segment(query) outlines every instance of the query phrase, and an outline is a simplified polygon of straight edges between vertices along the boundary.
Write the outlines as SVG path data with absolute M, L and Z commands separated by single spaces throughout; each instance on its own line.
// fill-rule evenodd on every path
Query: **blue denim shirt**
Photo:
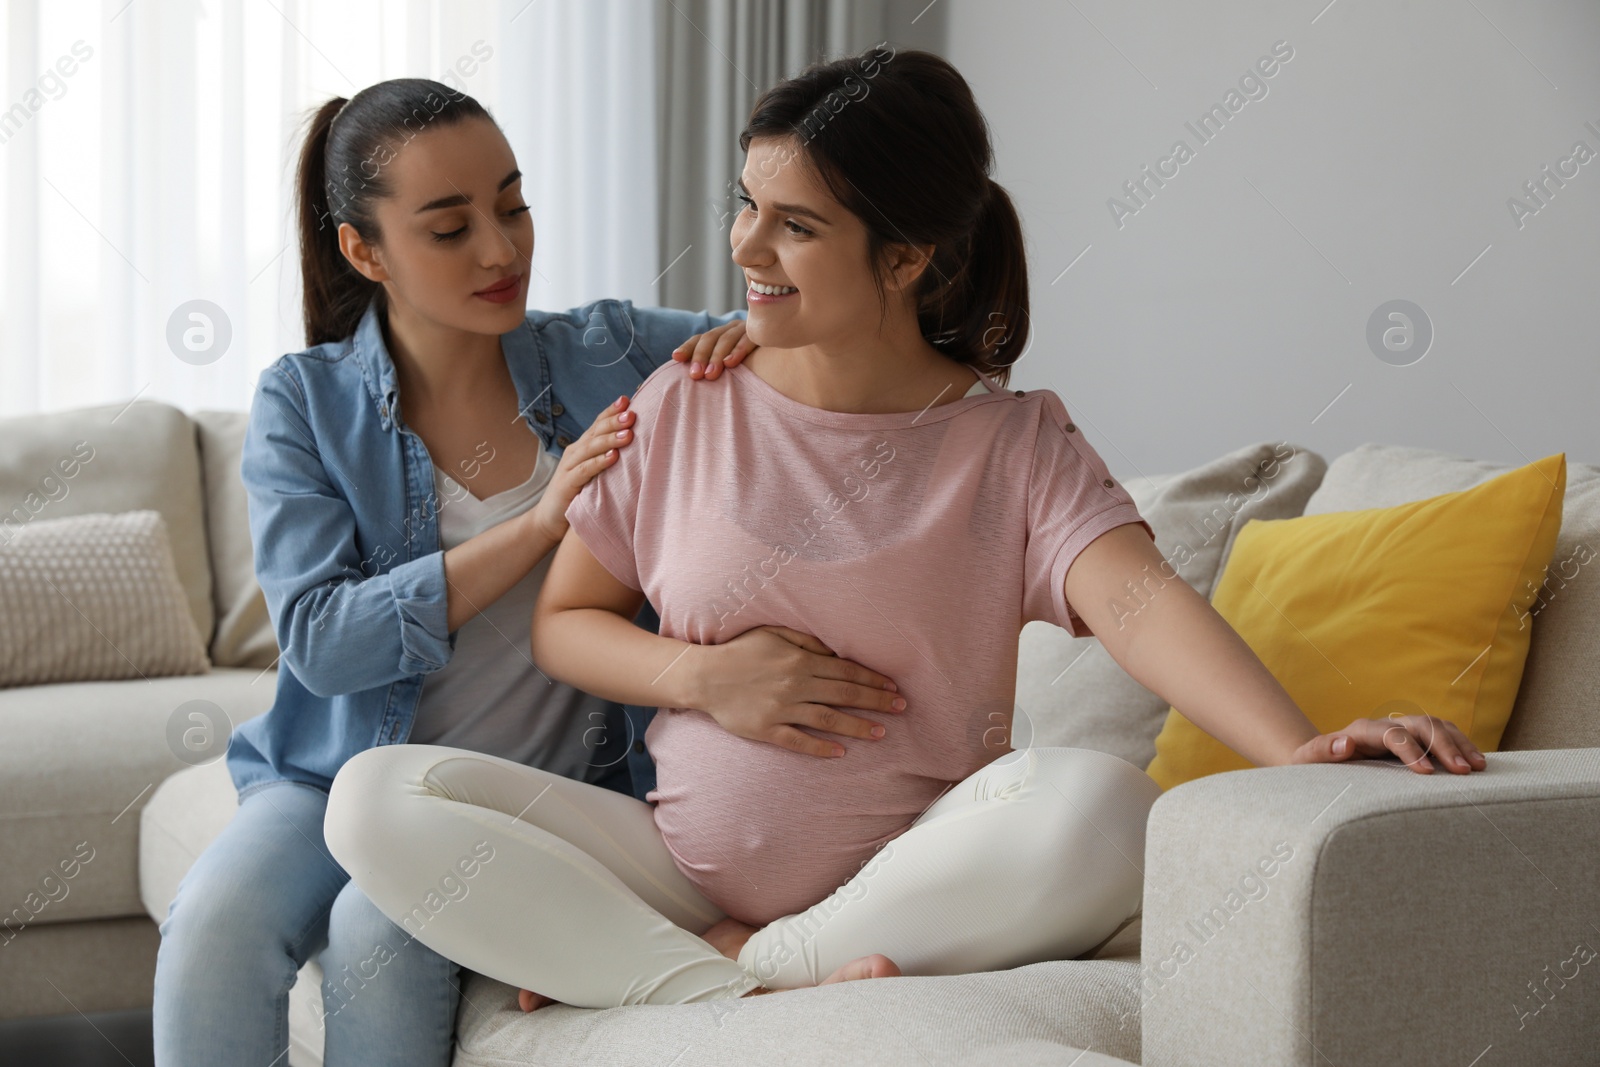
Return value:
M 431 458 L 421 438 L 397 419 L 398 385 L 375 300 L 351 337 L 281 357 L 261 373 L 244 440 L 241 470 L 246 489 L 255 566 L 281 653 L 275 701 L 268 712 L 237 727 L 227 752 L 227 765 L 241 796 L 268 783 L 288 780 L 327 790 L 341 765 L 359 750 L 408 740 L 425 675 L 447 665 L 457 636 L 447 630 L 447 598 Z M 747 314 L 741 310 L 720 317 L 607 299 L 562 312 L 529 311 L 522 326 L 501 336 L 501 347 L 516 388 L 522 419 L 559 456 L 618 395 L 630 395 L 687 338 Z M 593 765 L 615 767 L 599 784 L 625 792 L 642 798 L 655 784 L 654 765 L 641 740 L 655 708 L 612 705 Z M 659 618 L 646 600 L 635 622 L 658 633 Z

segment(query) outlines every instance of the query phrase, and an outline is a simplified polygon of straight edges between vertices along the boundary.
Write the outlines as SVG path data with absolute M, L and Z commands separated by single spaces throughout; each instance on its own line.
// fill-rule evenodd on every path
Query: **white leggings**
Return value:
M 364 750 L 346 763 L 332 785 L 325 821 L 326 846 L 379 910 L 437 953 L 483 975 L 581 1007 L 687 1003 L 738 997 L 759 986 L 778 990 L 815 985 L 851 959 L 882 952 L 908 976 L 974 973 L 1081 955 L 1106 939 L 1141 909 L 1146 819 L 1161 790 L 1143 771 L 1114 755 L 1078 748 L 1031 748 L 1007 753 L 949 789 L 833 894 L 808 910 L 776 920 L 752 935 L 735 962 L 697 936 L 726 916 L 679 872 L 654 823 L 653 806 L 630 796 L 481 753 L 430 745 L 399 745 Z

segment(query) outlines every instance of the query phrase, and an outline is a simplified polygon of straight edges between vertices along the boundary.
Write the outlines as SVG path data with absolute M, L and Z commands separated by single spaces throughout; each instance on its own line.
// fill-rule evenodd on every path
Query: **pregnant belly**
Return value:
M 905 830 L 948 783 L 904 772 L 904 750 L 885 742 L 849 741 L 846 757 L 821 759 L 729 734 L 702 711 L 662 708 L 645 734 L 657 768 L 657 787 L 646 798 L 655 802 L 655 821 L 680 870 L 711 901 L 738 921 L 758 926 L 814 906 L 854 876 L 882 845 Z

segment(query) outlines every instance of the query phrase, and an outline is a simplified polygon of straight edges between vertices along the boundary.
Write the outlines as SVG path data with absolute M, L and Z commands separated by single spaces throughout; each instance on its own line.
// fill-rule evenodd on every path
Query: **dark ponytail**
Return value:
M 756 137 L 792 137 L 831 195 L 864 222 L 881 305 L 886 298 L 882 285 L 885 248 L 892 243 L 935 246 L 931 261 L 919 278 L 914 294 L 922 336 L 956 361 L 976 366 L 1003 384 L 1029 341 L 1028 281 L 1021 223 L 1009 194 L 988 176 L 994 162 L 989 130 L 965 79 L 947 60 L 923 50 L 895 51 L 885 43 L 860 54 L 814 65 L 762 94 L 739 138 L 745 152 Z
M 297 167 L 297 209 L 303 291 L 303 317 L 308 347 L 350 337 L 375 294 L 382 301 L 382 285 L 364 278 L 345 258 L 338 243 L 338 224 L 351 223 L 366 242 L 376 245 L 381 238 L 374 211 L 374 201 L 393 194 L 383 169 L 411 139 L 431 126 L 451 125 L 469 118 L 493 119 L 474 98 L 441 83 L 426 79 L 391 79 L 365 88 L 348 100 L 336 97 L 323 104 L 312 113 Z

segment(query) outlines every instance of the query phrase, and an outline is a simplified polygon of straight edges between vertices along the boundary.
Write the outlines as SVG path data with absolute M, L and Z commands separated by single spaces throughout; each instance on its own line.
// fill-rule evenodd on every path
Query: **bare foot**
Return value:
M 556 1002 L 552 998 L 523 989 L 519 990 L 518 999 L 519 1006 L 523 1012 L 532 1012 L 543 1006 Z
M 726 957 L 736 960 L 743 945 L 757 928 L 739 922 L 731 918 L 724 918 L 700 936 Z M 522 988 L 518 994 L 519 1006 L 524 1013 L 535 1011 L 544 1006 L 557 1002 L 552 998 Z
M 873 954 L 853 960 L 839 968 L 819 984 L 830 984 L 847 981 L 901 976 L 902 972 L 892 961 L 882 954 Z M 757 929 L 730 918 L 725 918 L 712 926 L 700 936 L 727 957 L 736 961 L 743 946 Z M 760 995 L 777 991 L 759 987 L 743 996 Z
M 846 963 L 821 982 L 820 985 L 875 978 L 899 977 L 902 973 L 898 966 L 882 954 L 871 954 Z M 746 993 L 744 997 L 771 993 L 779 991 L 763 987 L 759 987 Z
M 727 958 L 736 960 L 745 942 L 756 932 L 756 928 L 730 918 L 724 918 L 699 935 Z
M 864 979 L 892 977 L 899 977 L 902 973 L 898 966 L 882 954 L 873 954 L 848 962 L 819 984 L 827 984 Z

